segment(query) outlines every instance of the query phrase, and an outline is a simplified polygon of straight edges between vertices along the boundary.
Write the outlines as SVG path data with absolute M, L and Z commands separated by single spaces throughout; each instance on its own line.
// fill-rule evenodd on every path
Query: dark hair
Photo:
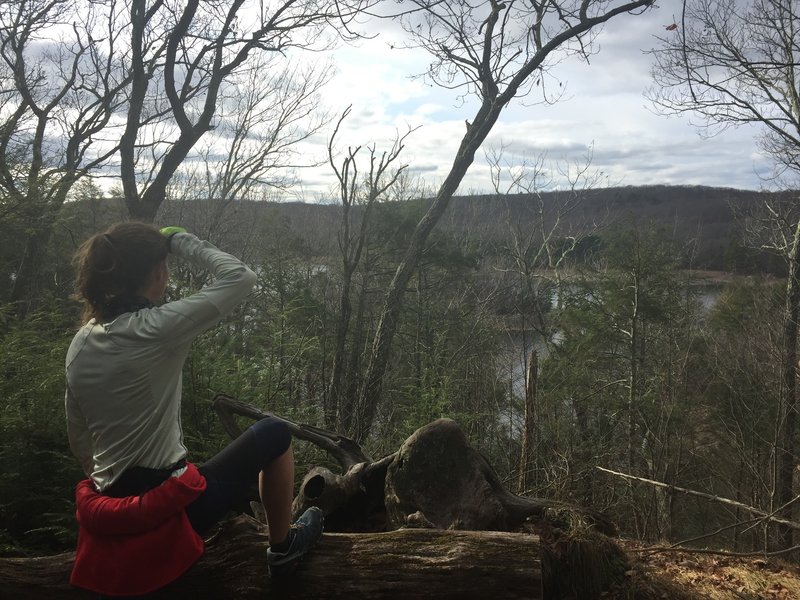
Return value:
M 93 235 L 80 246 L 73 259 L 77 269 L 76 290 L 75 297 L 84 302 L 83 323 L 94 317 L 101 321 L 104 309 L 110 299 L 116 296 L 132 296 L 145 285 L 154 268 L 168 256 L 168 241 L 155 226 L 141 222 L 121 222 L 113 225 L 104 232 Z

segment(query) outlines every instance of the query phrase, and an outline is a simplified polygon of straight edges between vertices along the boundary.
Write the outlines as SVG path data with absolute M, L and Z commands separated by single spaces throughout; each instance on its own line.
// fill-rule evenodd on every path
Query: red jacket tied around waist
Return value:
M 151 592 L 175 580 L 189 568 L 203 553 L 203 541 L 190 524 L 184 509 L 202 494 L 206 487 L 206 481 L 194 465 L 188 462 L 185 472 L 178 477 L 171 477 L 159 486 L 139 496 L 116 498 L 105 496 L 97 492 L 92 481 L 88 479 L 80 482 L 76 489 L 77 519 L 80 525 L 76 555 L 70 581 L 74 585 L 107 595 L 139 595 Z

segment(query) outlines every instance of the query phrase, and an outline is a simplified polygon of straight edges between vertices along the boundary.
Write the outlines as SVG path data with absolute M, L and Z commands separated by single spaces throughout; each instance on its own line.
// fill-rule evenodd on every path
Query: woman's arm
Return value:
M 200 240 L 194 235 L 186 233 L 177 233 L 171 237 L 171 250 L 173 254 L 196 266 L 209 270 L 215 280 L 195 294 L 148 311 L 147 324 L 154 329 L 152 333 L 171 344 L 178 345 L 185 343 L 215 325 L 228 314 L 251 292 L 256 280 L 256 275 L 242 261 L 220 250 L 207 241 Z

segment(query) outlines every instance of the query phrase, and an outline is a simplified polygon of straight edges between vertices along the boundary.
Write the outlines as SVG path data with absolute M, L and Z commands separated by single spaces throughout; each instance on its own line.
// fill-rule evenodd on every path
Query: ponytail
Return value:
M 82 321 L 86 322 L 93 318 L 102 321 L 105 309 L 112 298 L 119 296 L 133 296 L 144 286 L 156 266 L 168 256 L 168 241 L 155 226 L 139 222 L 123 222 L 112 226 L 104 232 L 93 235 L 80 246 L 73 259 L 77 269 L 76 290 L 74 297 L 84 303 Z

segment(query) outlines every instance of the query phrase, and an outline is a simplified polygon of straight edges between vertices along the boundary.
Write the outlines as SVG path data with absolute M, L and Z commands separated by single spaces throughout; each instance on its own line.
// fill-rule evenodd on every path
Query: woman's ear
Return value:
M 161 299 L 165 291 L 169 276 L 166 258 L 157 264 L 151 271 L 146 286 L 141 290 L 139 295 L 143 296 L 154 302 L 156 302 Z
M 169 277 L 169 270 L 167 264 L 167 260 L 165 259 L 160 262 L 156 268 L 156 277 L 158 285 L 160 291 L 159 298 L 164 294 Z
M 158 276 L 159 278 L 159 282 L 165 286 L 169 278 L 169 271 L 166 258 L 159 263 L 157 267 Z

